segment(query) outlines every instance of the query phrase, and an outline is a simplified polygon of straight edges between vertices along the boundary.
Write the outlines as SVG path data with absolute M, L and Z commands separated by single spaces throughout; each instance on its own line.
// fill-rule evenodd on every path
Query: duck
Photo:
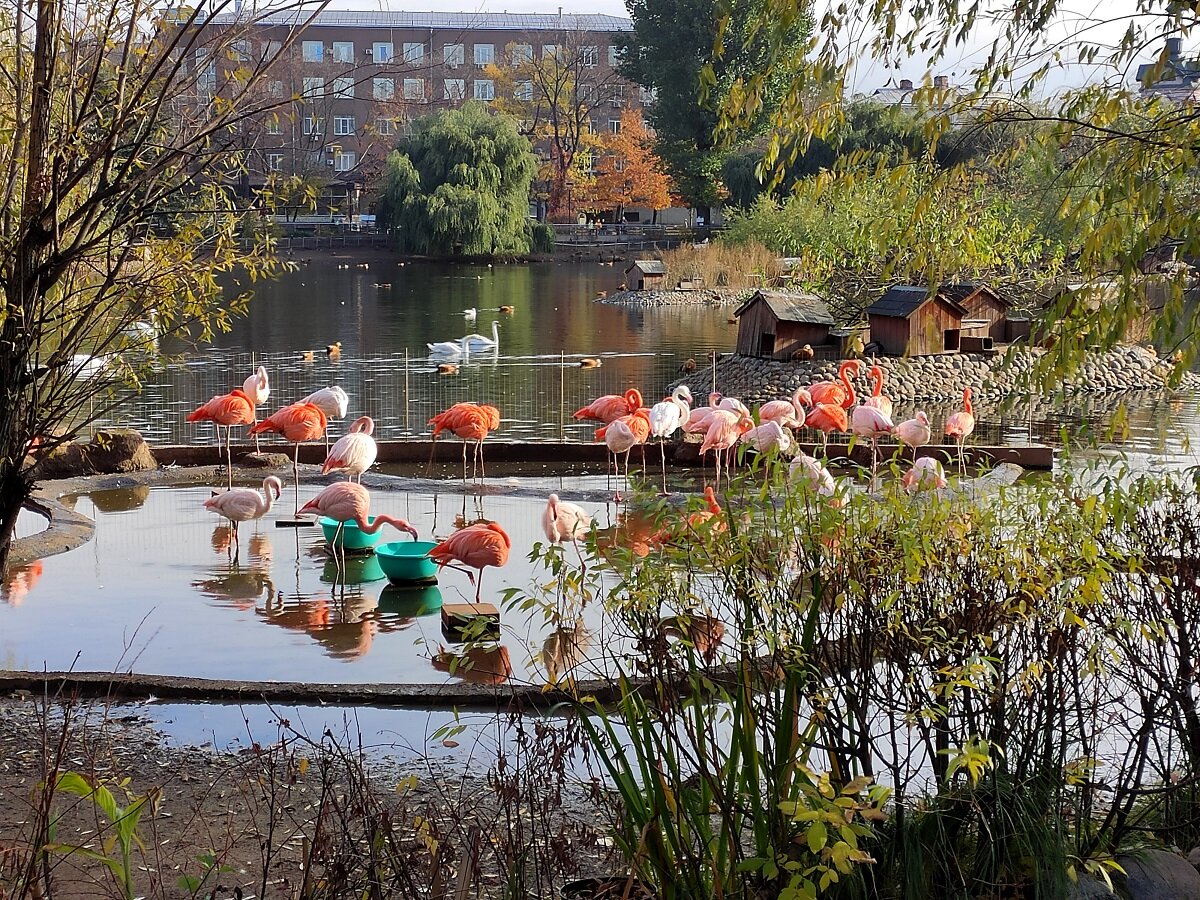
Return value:
M 373 287 L 384 289 L 390 289 L 392 285 L 389 283 L 375 283 Z
M 333 358 L 340 358 L 341 354 L 341 341 L 336 341 L 330 344 L 325 347 L 325 352 L 328 357 Z
M 597 368 L 602 365 L 602 361 L 598 358 L 582 358 L 579 363 L 579 368 Z
M 679 371 L 683 373 L 688 374 L 695 372 L 697 368 L 697 364 L 694 358 L 688 358 L 681 364 Z
M 437 366 L 437 373 L 440 375 L 451 375 L 458 374 L 459 370 L 459 366 L 457 364 L 449 363 L 442 363 Z
M 499 306 L 499 312 L 506 314 L 511 314 L 515 312 L 515 307 L 510 305 Z
M 472 351 L 490 349 L 498 349 L 499 343 L 499 329 L 498 320 L 493 319 L 492 324 L 492 338 L 488 338 L 484 335 L 477 333 L 470 334 L 465 336 L 461 339 Z
M 301 361 L 310 363 L 313 362 L 315 357 L 315 351 L 311 350 L 301 351 Z
M 603 299 L 607 298 L 607 291 L 600 290 L 602 291 L 597 291 L 596 299 Z
M 792 353 L 791 358 L 794 361 L 812 360 L 815 354 L 813 348 L 808 344 L 804 344 L 803 346 Z

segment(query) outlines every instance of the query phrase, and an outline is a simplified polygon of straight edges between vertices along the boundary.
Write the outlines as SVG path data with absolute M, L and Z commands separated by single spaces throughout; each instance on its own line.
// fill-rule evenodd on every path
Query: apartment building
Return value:
M 325 184 L 328 208 L 349 215 L 365 212 L 362 186 L 378 179 L 387 155 L 414 118 L 472 100 L 493 102 L 500 88 L 489 67 L 519 66 L 525 61 L 562 54 L 569 45 L 582 71 L 579 81 L 605 86 L 588 109 L 593 130 L 618 128 L 622 108 L 648 101 L 644 93 L 615 74 L 619 51 L 613 37 L 632 28 L 628 19 L 604 15 L 404 12 L 334 10 L 313 15 L 294 12 L 258 14 L 235 47 L 234 60 L 212 60 L 199 48 L 194 61 L 201 85 L 217 91 L 219 65 L 250 63 L 277 56 L 287 46 L 286 57 L 274 61 L 264 91 L 280 101 L 277 112 L 247 125 L 244 143 L 249 170 L 239 177 L 244 189 L 252 192 L 272 172 L 312 176 Z M 228 13 L 208 18 L 205 28 L 245 27 L 246 17 Z M 516 92 L 529 90 L 529 82 L 516 82 Z

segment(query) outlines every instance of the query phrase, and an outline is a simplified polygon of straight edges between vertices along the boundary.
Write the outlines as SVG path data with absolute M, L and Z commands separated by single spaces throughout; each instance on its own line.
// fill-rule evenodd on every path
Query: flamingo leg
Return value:
M 463 477 L 462 475 L 464 486 L 466 482 L 467 460 L 466 458 L 467 454 L 467 445 L 465 441 L 463 443 L 462 459 L 463 457 Z
M 659 442 L 662 462 L 662 492 L 664 496 L 667 495 L 667 489 L 665 463 L 665 439 Z
M 227 477 L 229 489 L 232 489 L 232 468 L 231 445 L 231 436 L 232 426 L 226 426 L 226 430 L 227 438 L 226 442 L 227 448 Z
M 294 478 L 294 491 L 295 505 L 294 518 L 298 518 L 299 508 L 299 480 L 298 465 L 299 445 L 297 442 L 294 446 L 294 458 L 293 462 Z
M 255 434 L 255 451 L 257 454 L 261 454 L 260 438 L 260 434 Z M 257 415 L 255 414 L 253 425 L 255 426 L 258 424 Z

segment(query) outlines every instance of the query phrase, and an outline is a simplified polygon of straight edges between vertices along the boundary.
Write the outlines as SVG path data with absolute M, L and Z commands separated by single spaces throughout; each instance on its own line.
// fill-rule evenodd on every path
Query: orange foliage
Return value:
M 621 113 L 620 132 L 602 137 L 599 161 L 596 166 L 596 177 L 590 190 L 588 200 L 598 208 L 611 208 L 620 211 L 625 207 L 634 206 L 657 210 L 671 206 L 671 181 L 663 171 L 661 162 L 652 149 L 652 135 L 643 122 L 640 111 L 627 109 Z

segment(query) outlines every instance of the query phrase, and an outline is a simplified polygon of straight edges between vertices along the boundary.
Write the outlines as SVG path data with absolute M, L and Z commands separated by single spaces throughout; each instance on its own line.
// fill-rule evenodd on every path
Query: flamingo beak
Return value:
M 408 533 L 412 536 L 414 540 L 418 540 L 419 537 L 417 529 L 409 523 L 405 522 L 401 529 Z

